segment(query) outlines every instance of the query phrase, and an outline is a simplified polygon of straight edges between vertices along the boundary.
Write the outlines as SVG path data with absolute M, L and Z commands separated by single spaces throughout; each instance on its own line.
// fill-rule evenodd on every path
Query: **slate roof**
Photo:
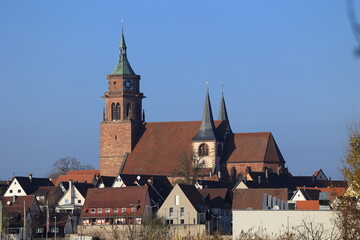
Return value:
M 313 190 L 317 190 L 321 192 L 326 192 L 330 193 L 330 199 L 331 201 L 338 197 L 340 197 L 344 195 L 346 193 L 347 189 L 346 187 L 332 187 L 318 188 L 304 187 L 298 187 L 298 189 L 304 189 L 306 191 Z
M 232 209 L 235 210 L 245 210 L 249 208 L 251 208 L 254 210 L 259 210 L 263 209 L 263 205 L 264 193 L 265 193 L 286 202 L 288 199 L 288 190 L 284 188 L 270 189 L 272 188 L 267 188 L 263 189 L 235 189 L 234 192 Z
M 94 186 L 93 184 L 85 183 L 73 182 L 73 184 L 80 193 L 84 198 L 87 196 L 87 193 L 89 189 L 94 188 Z M 69 182 L 61 182 L 61 183 L 65 189 L 67 192 L 69 188 Z
M 211 189 L 216 188 L 216 189 L 220 188 L 224 188 L 231 189 L 234 187 L 234 182 L 223 181 L 219 181 L 203 180 L 198 180 L 197 183 L 202 186 L 202 189 Z
M 50 180 L 49 178 L 38 178 L 32 177 L 31 179 L 28 177 L 21 177 L 17 176 L 19 177 L 15 177 L 27 195 L 31 195 L 32 194 L 40 188 L 38 187 L 45 186 L 53 186 L 53 184 Z
M 220 188 L 218 189 L 199 189 L 199 192 L 210 207 L 210 208 L 214 208 L 231 209 L 231 199 L 228 188 Z
M 33 193 L 36 196 L 48 196 L 49 194 L 51 195 L 55 194 L 56 190 L 57 192 L 58 187 L 54 186 L 41 186 L 43 187 L 39 187 L 39 189 Z
M 205 212 L 205 211 L 208 206 L 207 204 L 198 190 L 195 186 L 191 185 L 181 184 L 177 184 L 186 196 L 197 212 Z
M 97 188 L 89 189 L 81 214 L 81 218 L 98 217 L 111 217 L 130 216 L 134 215 L 131 211 L 123 212 L 122 213 L 121 208 L 128 208 L 129 211 L 133 206 L 129 204 L 140 204 L 135 214 L 136 215 L 137 216 L 142 216 L 144 211 L 146 207 L 146 202 L 148 195 L 148 186 L 138 186 L 134 187 L 112 188 Z M 102 213 L 91 213 L 91 208 L 111 208 L 111 213 L 106 213 L 103 209 Z M 113 210 L 113 208 L 118 208 L 118 212 L 116 214 Z
M 161 122 L 145 123 L 144 126 L 145 129 L 139 141 L 133 150 L 129 155 L 125 163 L 124 168 L 122 173 L 127 174 L 137 174 L 143 172 L 152 175 L 161 175 L 172 176 L 179 163 L 179 158 L 185 153 L 192 151 L 192 139 L 199 129 L 201 122 L 199 121 L 194 121 L 192 122 Z M 227 121 L 215 121 L 215 125 L 217 132 L 220 136 L 224 136 L 227 125 Z
M 167 177 L 163 175 L 159 175 L 129 174 L 120 174 L 121 179 L 122 179 L 126 186 L 149 186 L 149 191 L 150 197 L 153 202 L 152 204 L 159 204 L 161 205 L 167 197 L 173 188 Z
M 112 187 L 113 184 L 116 178 L 117 177 L 109 176 L 100 176 L 100 183 L 101 181 L 104 185 L 104 187 Z
M 226 139 L 223 152 L 222 161 L 229 163 L 252 163 L 256 162 L 279 163 L 286 163 L 271 133 L 269 132 L 259 132 L 257 133 L 241 133 L 229 134 Z
M 301 192 L 307 201 L 308 200 L 319 200 L 319 194 L 321 191 L 317 189 L 312 189 L 300 188 L 299 191 L 301 191 Z
M 332 180 L 316 180 L 315 176 L 295 176 L 291 179 L 293 179 L 294 183 L 295 186 L 300 187 L 317 187 L 321 188 L 328 187 L 348 187 L 348 183 L 346 181 Z

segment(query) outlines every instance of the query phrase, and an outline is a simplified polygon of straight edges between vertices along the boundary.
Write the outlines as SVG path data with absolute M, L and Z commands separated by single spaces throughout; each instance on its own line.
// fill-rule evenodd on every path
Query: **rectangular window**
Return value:
M 180 224 L 184 224 L 184 219 L 181 219 L 180 222 Z
M 110 213 L 110 208 L 106 208 L 105 211 L 106 213 Z
M 78 200 L 78 203 L 81 203 L 81 200 Z
M 175 205 L 179 205 L 179 195 L 175 195 Z
M 131 212 L 136 212 L 136 208 L 134 207 L 132 207 L 131 210 Z
M 169 210 L 169 216 L 172 217 L 174 215 L 173 208 L 174 207 L 170 207 Z
M 102 213 L 102 208 L 98 208 L 98 213 Z
M 36 231 L 36 233 L 44 233 L 44 228 L 37 228 Z
M 184 217 L 184 207 L 181 207 L 180 210 L 180 217 Z
M 114 210 L 114 213 L 116 213 L 118 212 L 118 208 L 114 208 L 113 212 Z
M 18 189 L 18 193 L 21 193 L 21 189 Z
M 95 208 L 91 208 L 91 213 L 95 213 Z
M 13 190 L 9 190 L 10 193 L 13 193 Z
M 126 208 L 122 208 L 122 212 L 125 213 L 126 212 Z
M 65 201 L 65 204 L 68 204 L 69 202 L 69 200 L 67 198 Z
M 59 228 L 57 226 L 55 230 L 55 227 L 51 227 L 51 232 L 54 233 L 56 231 L 57 234 L 59 232 Z

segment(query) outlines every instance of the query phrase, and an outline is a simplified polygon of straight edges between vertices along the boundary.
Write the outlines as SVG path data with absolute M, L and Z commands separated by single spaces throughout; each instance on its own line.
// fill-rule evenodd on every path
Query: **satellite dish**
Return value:
M 137 178 L 138 181 L 142 178 L 138 175 Z
M 11 201 L 7 201 L 7 205 L 11 205 Z
M 277 205 L 276 204 L 273 208 L 273 210 L 280 210 L 280 207 Z

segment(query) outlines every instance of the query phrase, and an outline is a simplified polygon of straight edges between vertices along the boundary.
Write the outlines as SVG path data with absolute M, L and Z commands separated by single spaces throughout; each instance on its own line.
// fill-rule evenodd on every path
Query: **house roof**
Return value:
M 231 209 L 231 201 L 229 193 L 229 190 L 226 188 L 221 188 L 217 189 L 199 189 L 199 191 L 202 196 L 210 207 L 213 208 L 223 208 L 221 209 L 227 208 Z
M 308 200 L 319 200 L 319 194 L 321 191 L 317 189 L 312 189 L 300 188 L 299 191 L 301 191 L 301 192 L 307 201 Z
M 54 226 L 55 225 L 55 221 L 54 217 L 56 217 L 56 226 L 59 227 L 65 227 L 66 223 L 70 216 L 70 213 L 50 213 L 49 216 L 49 224 L 50 226 Z M 35 215 L 33 219 L 32 225 L 38 227 L 46 227 L 46 221 L 47 215 L 46 217 L 46 212 L 42 212 Z
M 69 173 L 74 171 L 68 171 L 68 174 L 64 175 L 59 175 L 58 179 L 56 180 L 56 184 L 54 185 L 58 185 L 61 182 L 66 182 L 71 180 L 75 182 L 84 183 L 93 183 L 94 179 L 95 181 L 96 179 L 97 174 L 91 173 L 81 173 L 83 174 Z
M 113 184 L 116 178 L 117 177 L 109 176 L 100 176 L 100 180 L 104 185 L 104 187 L 112 187 Z
M 207 207 L 207 204 L 198 190 L 194 185 L 178 184 L 178 185 L 183 192 L 186 196 L 197 212 L 204 212 L 206 207 Z
M 74 187 L 77 189 L 84 198 L 87 196 L 87 193 L 89 189 L 94 188 L 94 186 L 93 184 L 85 183 L 73 182 Z M 67 192 L 69 188 L 69 182 L 61 182 L 61 183 L 65 189 Z
M 251 208 L 254 210 L 259 210 L 263 209 L 263 204 L 264 194 L 272 195 L 272 196 L 277 198 L 285 202 L 288 200 L 288 190 L 285 188 L 279 188 L 273 189 L 269 188 L 265 188 L 263 189 L 235 189 L 234 192 L 232 209 L 235 210 L 245 210 L 249 208 Z
M 179 160 L 182 155 L 192 150 L 192 138 L 196 135 L 201 123 L 200 121 L 194 121 L 190 122 L 159 122 L 145 123 L 144 126 L 145 129 L 140 139 L 133 150 L 129 155 L 125 163 L 122 173 L 127 174 L 138 174 L 146 171 L 147 174 L 172 176 L 175 170 L 179 165 Z M 216 132 L 221 136 L 224 136 L 227 126 L 227 121 L 215 121 Z
M 348 187 L 348 183 L 346 181 L 332 180 L 316 180 L 316 177 L 314 176 L 295 176 L 291 179 L 293 179 L 294 183 L 295 186 L 300 187 L 316 187 L 320 188 L 333 187 Z
M 91 170 L 73 170 L 67 171 L 67 174 L 70 175 L 88 175 L 86 174 L 100 175 L 100 170 L 93 169 Z
M 51 195 L 55 194 L 56 190 L 57 192 L 58 187 L 54 186 L 40 186 L 38 190 L 33 193 L 36 196 L 48 196 L 49 194 Z
M 5 216 L 12 216 L 20 214 L 22 216 L 23 216 L 24 210 L 24 203 L 25 205 L 26 211 L 33 208 L 34 206 L 38 208 L 40 212 L 40 208 L 38 207 L 38 203 L 35 195 L 27 195 L 29 196 L 24 196 L 4 197 L 0 197 L 4 211 Z
M 136 212 L 136 216 L 142 216 L 147 203 L 148 191 L 148 186 L 137 186 L 135 187 L 111 188 L 97 188 L 89 189 L 84 205 L 81 215 L 82 218 L 93 217 L 104 217 L 129 216 L 133 216 L 134 213 L 129 212 L 123 213 L 120 208 L 130 208 L 134 207 L 130 204 L 140 204 Z M 91 208 L 119 208 L 117 213 L 112 212 L 108 213 L 104 211 L 101 213 L 91 214 Z
M 300 189 L 305 189 L 306 191 L 311 190 L 317 190 L 321 192 L 326 192 L 330 193 L 330 199 L 331 201 L 338 197 L 340 197 L 344 195 L 346 193 L 347 189 L 346 187 L 334 187 L 318 188 L 304 187 L 297 187 Z
M 271 133 L 269 132 L 259 132 L 257 133 L 240 133 L 230 134 L 227 136 L 223 153 L 222 160 L 223 162 L 232 163 L 245 163 L 262 162 L 275 163 L 279 162 L 281 163 L 285 163 L 281 153 Z
M 197 183 L 194 185 L 196 186 L 200 189 L 210 189 L 217 188 L 215 189 L 224 188 L 232 189 L 234 185 L 234 182 L 222 181 L 203 180 L 202 180 L 197 180 Z M 216 176 L 215 174 L 214 176 Z
M 18 177 L 13 178 L 17 180 L 27 195 L 31 195 L 32 194 L 40 188 L 38 187 L 45 186 L 53 186 L 53 184 L 50 180 L 49 178 L 45 178 L 23 177 L 18 176 Z

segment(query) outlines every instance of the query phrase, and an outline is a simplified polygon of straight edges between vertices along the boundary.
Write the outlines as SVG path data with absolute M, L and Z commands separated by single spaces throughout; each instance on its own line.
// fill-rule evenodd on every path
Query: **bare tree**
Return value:
M 176 170 L 174 171 L 174 175 L 179 178 L 178 183 L 193 184 L 197 183 L 196 182 L 200 177 L 200 173 L 201 169 L 204 165 L 204 164 L 199 156 L 197 156 L 194 152 L 190 151 L 186 152 L 183 152 L 180 157 L 178 161 L 178 166 Z
M 56 178 L 60 175 L 63 175 L 67 173 L 67 171 L 74 170 L 88 170 L 93 169 L 95 168 L 90 165 L 82 165 L 76 158 L 67 156 L 69 157 L 64 157 L 59 159 L 52 164 L 53 167 L 49 175 L 50 178 Z

